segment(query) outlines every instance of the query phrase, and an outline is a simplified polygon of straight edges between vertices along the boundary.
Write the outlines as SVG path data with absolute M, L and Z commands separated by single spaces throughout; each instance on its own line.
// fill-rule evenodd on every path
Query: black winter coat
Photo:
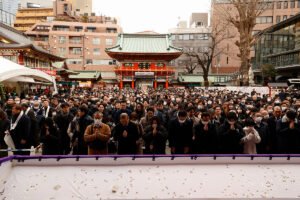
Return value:
M 121 123 L 117 124 L 115 128 L 114 129 L 114 140 L 118 142 L 118 154 L 136 154 L 137 149 L 137 145 L 136 143 L 139 138 L 139 134 L 137 125 L 131 122 L 129 122 L 127 126 L 123 126 Z M 126 130 L 128 134 L 127 137 L 123 137 L 123 132 Z
M 230 127 L 229 123 L 227 121 L 222 125 L 220 126 L 218 136 L 219 134 L 219 140 L 220 152 L 226 154 L 239 154 L 243 153 L 243 145 L 241 144 L 241 140 L 244 136 L 244 133 L 242 127 L 236 123 L 235 126 L 235 130 L 231 130 Z
M 157 128 L 157 132 L 155 136 L 153 133 L 153 129 L 151 125 L 150 125 L 145 128 L 143 138 L 145 142 L 145 149 L 144 153 L 147 154 L 165 154 L 167 136 L 167 132 L 166 130 L 162 125 L 158 127 Z M 154 148 L 149 148 L 152 147 Z
M 217 134 L 216 125 L 211 123 L 208 124 L 208 130 L 204 130 L 204 126 L 201 121 L 199 124 L 194 127 L 194 134 L 195 138 L 194 143 L 194 153 L 201 154 L 212 154 L 217 152 L 218 148 L 218 139 Z

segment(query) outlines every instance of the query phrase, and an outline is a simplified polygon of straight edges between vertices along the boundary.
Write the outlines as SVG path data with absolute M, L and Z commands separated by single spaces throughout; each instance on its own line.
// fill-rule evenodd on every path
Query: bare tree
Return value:
M 239 39 L 235 43 L 239 49 L 240 53 L 237 56 L 241 59 L 240 76 L 241 82 L 244 86 L 249 84 L 249 78 L 248 73 L 251 66 L 250 63 L 250 59 L 251 47 L 255 44 L 255 39 L 253 36 L 253 31 L 256 24 L 256 20 L 268 7 L 273 5 L 273 2 L 265 0 L 228 0 L 228 3 L 232 5 L 233 10 L 228 11 L 228 5 L 222 10 L 219 9 L 218 12 L 220 12 L 224 19 L 236 28 L 239 34 Z
M 204 37 L 207 37 L 203 39 L 207 39 L 211 41 L 210 42 L 208 46 L 204 48 L 203 48 L 201 52 L 185 52 L 185 55 L 194 59 L 196 62 L 201 68 L 203 72 L 204 86 L 207 87 L 209 86 L 208 76 L 210 71 L 213 60 L 222 53 L 225 49 L 225 47 L 221 48 L 219 44 L 226 39 L 229 39 L 235 37 L 232 35 L 227 35 L 229 34 L 225 31 L 226 29 L 226 24 L 217 24 L 210 28 L 210 34 Z
M 198 66 L 198 63 L 192 58 L 194 57 L 188 56 L 187 56 L 186 60 L 183 61 L 185 66 L 185 68 L 188 74 L 193 74 L 195 70 Z

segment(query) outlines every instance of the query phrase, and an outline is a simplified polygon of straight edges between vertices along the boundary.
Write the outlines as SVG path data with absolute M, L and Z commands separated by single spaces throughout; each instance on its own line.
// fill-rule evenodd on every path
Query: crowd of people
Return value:
M 11 136 L 14 146 L 14 154 L 25 155 L 31 153 L 23 149 L 42 148 L 42 155 L 70 155 L 119 154 L 219 154 L 289 154 L 300 153 L 300 94 L 299 90 L 287 91 L 282 91 L 272 97 L 267 94 L 261 94 L 254 90 L 250 93 L 234 91 L 211 89 L 185 89 L 173 88 L 157 90 L 151 89 L 144 91 L 136 89 L 120 90 L 113 88 L 112 89 L 92 90 L 77 89 L 69 93 L 65 92 L 53 96 L 29 94 L 21 98 L 17 96 L 8 96 L 6 101 L 2 101 L 0 107 L 0 149 L 4 150 L 11 147 L 4 138 Z M 5 156 L 6 151 L 2 151 L 0 155 Z

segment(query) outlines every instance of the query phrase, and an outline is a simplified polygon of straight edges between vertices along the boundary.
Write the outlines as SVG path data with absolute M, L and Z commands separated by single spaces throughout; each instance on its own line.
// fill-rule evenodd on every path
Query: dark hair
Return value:
M 288 110 L 286 114 L 287 118 L 291 119 L 289 120 L 294 120 L 296 118 L 297 114 L 294 110 Z
M 154 108 L 152 107 L 148 107 L 150 108 L 147 108 L 146 112 L 147 110 L 147 112 L 150 111 L 154 112 Z
M 187 112 L 184 110 L 180 110 L 178 113 L 178 117 L 186 117 L 187 116 Z
M 160 120 L 158 116 L 154 116 L 150 119 L 150 123 L 152 126 L 154 120 L 155 122 L 156 120 L 158 127 L 160 124 Z
M 227 119 L 230 120 L 237 120 L 237 118 L 236 113 L 232 112 L 229 112 L 227 115 Z
M 69 107 L 69 104 L 67 103 L 62 103 L 61 106 L 61 108 Z
M 29 107 L 29 104 L 27 103 L 22 103 L 21 106 L 27 108 Z
M 88 112 L 88 107 L 84 105 L 83 105 L 79 107 L 80 112 L 84 112 L 86 115 Z
M 203 112 L 201 115 L 201 117 L 210 117 L 210 114 L 207 112 Z
M 1 108 L 0 111 L 0 119 L 2 120 L 6 120 L 7 119 L 7 115 L 6 112 L 4 112 Z
M 15 105 L 15 107 L 14 105 L 15 109 L 21 111 L 22 109 L 23 108 L 19 105 Z
M 196 110 L 194 106 L 190 106 L 187 108 L 187 112 L 189 112 L 193 110 L 195 111 Z
M 251 118 L 247 118 L 245 121 L 245 126 L 255 126 L 256 125 L 253 119 Z

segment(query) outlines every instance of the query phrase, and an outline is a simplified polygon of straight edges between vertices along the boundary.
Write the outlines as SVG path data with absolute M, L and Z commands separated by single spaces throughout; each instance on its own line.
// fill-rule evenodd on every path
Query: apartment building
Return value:
M 38 8 L 42 7 L 45 8 L 52 8 L 53 6 L 53 0 L 21 0 L 21 8 L 35 8 L 33 7 Z
M 210 40 L 211 28 L 207 26 L 208 22 L 207 13 L 193 13 L 190 18 L 189 25 L 191 26 L 187 27 L 187 21 L 181 21 L 178 23 L 178 27 L 169 29 L 168 33 L 172 35 L 171 39 L 174 46 L 182 48 L 184 52 L 192 52 L 199 53 L 208 51 L 208 47 L 209 47 L 211 42 Z M 186 67 L 188 65 L 192 65 L 190 64 L 196 60 L 194 59 L 190 60 L 190 58 L 183 53 L 180 57 L 170 63 L 175 69 L 175 74 L 177 78 L 178 74 L 187 72 Z M 194 73 L 202 72 L 202 70 L 199 66 L 195 69 Z
M 253 34 L 254 34 L 271 26 L 289 18 L 293 16 L 300 11 L 300 1 L 290 0 L 276 0 L 272 1 L 266 2 L 267 8 L 256 20 L 256 25 L 254 29 Z M 236 28 L 231 25 L 227 25 L 224 31 L 227 35 L 236 37 L 224 40 L 218 47 L 220 49 L 224 49 L 224 52 L 217 57 L 213 62 L 212 71 L 216 72 L 218 67 L 219 72 L 230 73 L 238 71 L 240 66 L 240 59 L 237 55 L 239 54 L 239 49 L 234 43 L 239 40 L 239 34 Z M 212 0 L 212 6 L 211 23 L 213 27 L 217 24 L 224 24 L 224 19 L 225 21 L 223 11 L 235 13 L 236 11 L 232 4 L 230 4 L 228 0 Z M 253 57 L 255 52 L 252 52 Z
M 42 47 L 51 53 L 65 58 L 69 69 L 74 70 L 93 70 L 100 71 L 104 68 L 113 68 L 117 62 L 106 54 L 105 49 L 113 46 L 116 42 L 118 34 L 123 31 L 119 25 L 111 23 L 106 24 L 94 23 L 71 22 L 55 21 L 52 22 L 40 22 L 34 25 L 31 29 L 26 32 L 26 35 L 36 44 Z
M 60 15 L 65 14 L 72 15 L 76 15 L 78 16 L 83 15 L 87 16 L 92 15 L 92 0 L 56 0 L 54 3 L 54 9 L 55 15 Z
M 38 22 L 44 22 L 53 20 L 54 18 L 53 8 L 52 7 L 50 8 L 25 8 L 19 9 L 16 15 L 16 19 L 13 27 L 19 31 L 25 32 L 31 28 L 32 26 Z

